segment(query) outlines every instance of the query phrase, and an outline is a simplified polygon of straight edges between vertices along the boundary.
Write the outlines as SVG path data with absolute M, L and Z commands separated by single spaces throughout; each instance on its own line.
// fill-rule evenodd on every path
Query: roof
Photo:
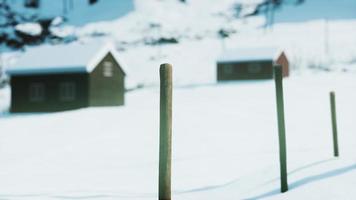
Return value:
M 276 59 L 276 58 L 283 52 L 274 47 L 264 47 L 262 48 L 258 48 L 234 49 L 225 51 L 224 53 L 220 55 L 217 61 L 219 63 L 234 62 L 238 62 L 255 61 L 270 60 L 272 61 Z
M 105 44 L 101 42 L 94 42 L 86 43 L 74 42 L 69 44 L 52 45 L 48 44 L 37 47 L 28 48 L 17 61 L 14 65 L 11 65 L 6 68 L 6 73 L 10 75 L 42 74 L 72 73 L 90 73 L 104 57 L 106 55 L 110 52 L 118 62 L 115 49 L 112 44 Z

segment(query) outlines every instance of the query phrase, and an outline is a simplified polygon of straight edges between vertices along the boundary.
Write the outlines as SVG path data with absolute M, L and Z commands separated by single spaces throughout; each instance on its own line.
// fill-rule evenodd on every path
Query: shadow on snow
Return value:
M 291 190 L 304 185 L 319 181 L 325 179 L 341 175 L 347 173 L 352 172 L 350 171 L 356 170 L 356 164 L 353 164 L 348 166 L 337 169 L 336 169 L 319 174 L 314 175 L 307 177 L 304 178 L 289 184 L 289 189 Z M 267 192 L 253 197 L 247 198 L 245 199 L 254 200 L 255 200 L 272 196 L 280 194 L 280 188 L 278 188 Z M 300 171 L 302 168 L 306 168 L 306 166 L 296 170 Z M 322 163 L 321 161 L 319 164 Z

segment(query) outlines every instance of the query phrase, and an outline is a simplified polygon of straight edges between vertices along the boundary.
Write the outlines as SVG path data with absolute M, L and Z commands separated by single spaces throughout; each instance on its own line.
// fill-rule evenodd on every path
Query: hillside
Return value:
M 356 166 L 355 162 L 356 142 L 354 117 L 356 97 L 355 89 L 356 85 L 356 20 L 352 17 L 325 20 L 314 16 L 304 20 L 278 21 L 271 29 L 264 29 L 265 19 L 263 15 L 246 18 L 235 18 L 235 5 L 240 2 L 243 6 L 241 12 L 250 13 L 258 1 L 242 0 L 191 0 L 186 5 L 173 0 L 134 0 L 135 9 L 118 19 L 100 20 L 79 26 L 64 24 L 56 28 L 57 33 L 69 37 L 74 36 L 82 42 L 99 39 L 113 42 L 127 70 L 127 88 L 132 90 L 126 93 L 126 105 L 122 107 L 96 107 L 56 113 L 43 113 L 11 114 L 7 112 L 10 101 L 10 87 L 0 89 L 0 108 L 4 111 L 0 115 L 0 199 L 19 200 L 87 199 L 109 200 L 114 199 L 146 200 L 157 199 L 158 183 L 159 113 L 159 65 L 165 62 L 172 63 L 174 75 L 172 196 L 176 200 L 293 199 L 351 199 L 355 197 Z M 289 192 L 280 194 L 278 140 L 274 80 L 216 83 L 216 59 L 225 49 L 274 46 L 285 49 L 292 65 L 291 77 L 284 79 Z M 340 153 L 339 159 L 332 156 L 332 136 L 328 93 L 332 90 L 336 92 Z M 279 12 L 295 12 L 304 8 L 306 12 L 314 11 L 307 0 L 305 4 L 295 7 L 283 7 Z M 6 66 L 16 61 L 26 51 L 3 54 Z M 229 37 L 222 40 L 219 34 L 220 30 L 228 31 Z M 313 4 L 317 1 L 321 7 L 325 2 L 310 0 Z M 342 3 L 354 1 L 343 0 Z M 305 12 L 297 12 L 304 16 Z
M 300 23 L 276 23 L 271 30 L 263 28 L 265 21 L 264 16 L 260 16 L 245 18 L 233 18 L 233 6 L 236 1 L 229 0 L 208 2 L 203 0 L 192 1 L 188 4 L 182 4 L 176 1 L 144 1 L 136 0 L 136 10 L 127 16 L 116 21 L 89 25 L 76 31 L 79 38 L 88 38 L 94 33 L 101 33 L 109 36 L 110 40 L 115 41 L 122 56 L 134 73 L 129 73 L 129 85 L 154 85 L 158 83 L 153 74 L 161 62 L 172 62 L 176 67 L 176 84 L 185 85 L 215 83 L 215 65 L 217 57 L 226 49 L 272 46 L 277 47 L 286 51 L 291 62 L 294 74 L 307 73 L 311 70 L 322 71 L 355 71 L 356 39 L 352 36 L 356 33 L 355 20 L 328 20 L 311 18 L 311 20 Z M 176 43 L 161 45 L 154 45 L 161 38 L 168 39 L 176 39 Z M 218 33 L 221 29 L 232 33 L 223 42 Z M 245 4 L 243 11 L 247 13 L 253 4 L 249 3 Z M 308 8 L 310 4 L 306 3 L 294 9 Z M 281 9 L 277 14 L 285 9 L 292 9 L 289 5 Z M 196 76 L 197 72 L 201 75 Z
M 171 62 L 176 66 L 176 84 L 185 85 L 215 83 L 215 63 L 218 56 L 226 49 L 274 46 L 286 51 L 295 74 L 310 73 L 308 69 L 320 71 L 355 71 L 356 46 L 356 38 L 351 36 L 356 35 L 355 20 L 350 19 L 342 20 L 328 20 L 322 19 L 323 13 L 317 18 L 312 15 L 308 21 L 293 23 L 279 23 L 279 16 L 291 12 L 296 12 L 295 16 L 308 16 L 308 13 L 315 13 L 312 8 L 317 6 L 329 8 L 316 0 L 312 0 L 298 6 L 287 5 L 276 11 L 276 19 L 278 23 L 269 29 L 263 28 L 265 22 L 264 15 L 245 18 L 236 18 L 234 6 L 242 4 L 241 15 L 251 12 L 260 1 L 229 0 L 217 1 L 196 0 L 183 4 L 176 0 L 156 1 L 135 0 L 135 10 L 123 17 L 116 20 L 94 22 L 83 26 L 77 27 L 70 25 L 64 25 L 53 28 L 53 32 L 63 37 L 74 38 L 81 40 L 101 39 L 110 41 L 115 43 L 122 56 L 123 61 L 129 66 L 128 81 L 129 89 L 141 85 L 148 86 L 157 84 L 153 73 L 160 63 Z M 352 7 L 354 1 L 344 0 L 338 5 Z M 219 31 L 226 31 L 230 36 L 223 40 L 219 36 Z M 98 6 L 98 12 L 106 13 L 105 9 L 101 10 Z M 4 59 L 11 61 L 16 61 L 16 55 L 14 59 Z M 204 71 L 198 77 L 194 74 Z M 341 11 L 335 10 L 334 16 Z M 300 12 L 303 8 L 306 12 Z M 338 4 L 334 1 L 333 6 Z

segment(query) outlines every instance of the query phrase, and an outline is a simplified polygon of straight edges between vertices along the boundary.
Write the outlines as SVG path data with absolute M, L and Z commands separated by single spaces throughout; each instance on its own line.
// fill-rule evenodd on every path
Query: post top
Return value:
M 164 63 L 160 65 L 160 68 L 172 68 L 172 65 L 168 63 Z
M 163 63 L 165 64 L 161 64 L 160 67 L 160 72 L 165 73 L 171 73 L 172 71 L 172 65 L 167 63 Z

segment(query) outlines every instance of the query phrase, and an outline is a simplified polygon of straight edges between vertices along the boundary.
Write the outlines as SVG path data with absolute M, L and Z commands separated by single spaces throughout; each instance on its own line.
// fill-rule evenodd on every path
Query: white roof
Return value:
M 221 63 L 228 62 L 240 62 L 253 61 L 270 60 L 274 60 L 283 52 L 276 49 L 278 48 L 272 47 L 265 47 L 261 48 L 257 48 L 235 49 L 225 51 L 224 53 L 220 55 L 217 61 L 217 62 Z
M 111 53 L 117 60 L 115 49 L 112 44 L 104 44 L 101 42 L 94 42 L 86 43 L 75 42 L 68 44 L 52 45 L 48 44 L 37 47 L 28 48 L 14 65 L 7 66 L 6 72 L 10 75 L 40 74 L 45 74 L 66 73 L 75 72 L 90 73 L 107 53 Z

